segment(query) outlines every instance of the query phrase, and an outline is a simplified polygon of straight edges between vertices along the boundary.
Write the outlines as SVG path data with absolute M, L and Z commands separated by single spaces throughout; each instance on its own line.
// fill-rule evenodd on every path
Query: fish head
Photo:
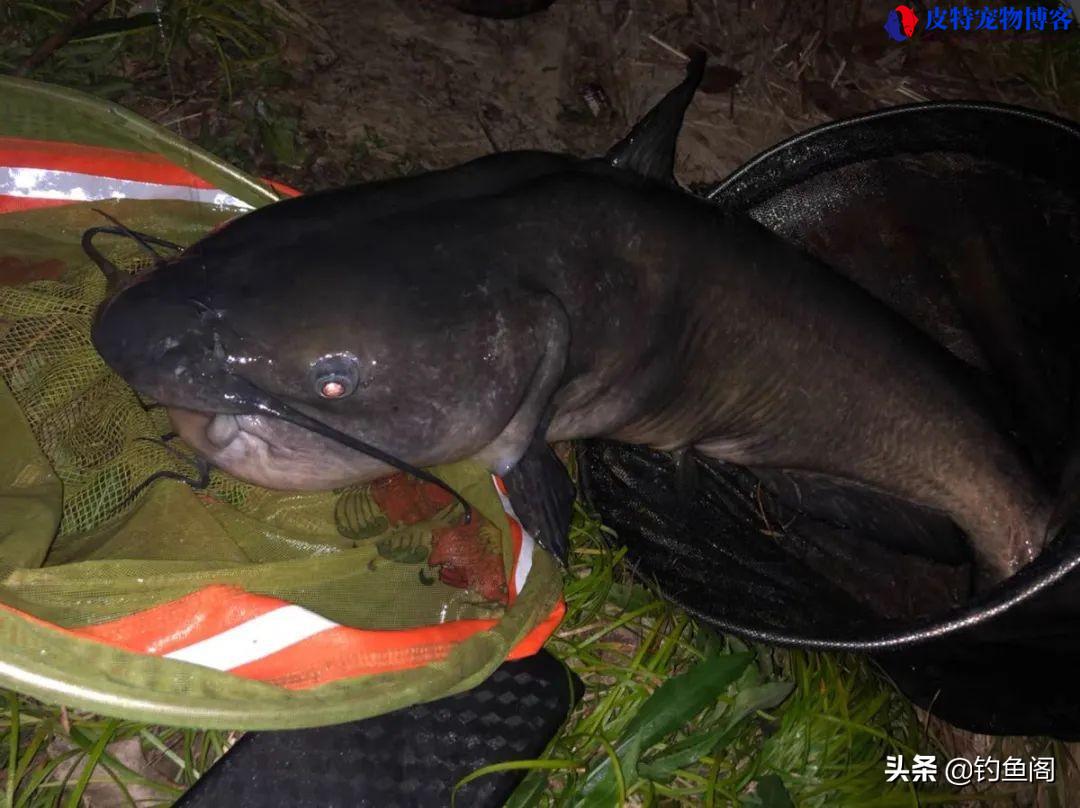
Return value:
M 555 384 L 567 335 L 560 311 L 535 288 L 513 288 L 513 264 L 532 261 L 562 236 L 528 242 L 513 234 L 518 223 L 531 220 L 514 210 L 505 244 L 494 244 L 492 213 L 467 212 L 481 200 L 565 169 L 577 161 L 555 154 L 526 152 L 492 156 L 442 172 L 301 197 L 270 205 L 231 222 L 138 281 L 110 281 L 119 292 L 100 308 L 91 337 L 103 359 L 140 394 L 166 406 L 180 437 L 212 463 L 237 477 L 269 487 L 296 490 L 331 488 L 378 477 L 391 469 L 384 460 L 356 449 L 356 440 L 417 467 L 476 457 L 503 474 L 512 466 L 540 421 L 538 412 L 521 418 L 522 402 L 535 401 L 540 366 L 547 368 L 546 388 Z M 584 162 L 671 186 L 675 145 L 687 107 L 704 72 L 704 55 L 691 59 L 684 82 L 667 94 L 603 159 Z M 442 223 L 424 232 L 424 223 L 434 217 Z
M 393 470 L 385 461 L 355 448 L 358 440 L 415 467 L 452 462 L 474 455 L 497 435 L 512 416 L 531 368 L 528 334 L 511 335 L 499 302 L 479 284 L 454 283 L 442 272 L 401 268 L 399 254 L 318 248 L 317 239 L 215 248 L 213 235 L 105 302 L 96 319 L 91 337 L 102 358 L 140 394 L 167 407 L 178 435 L 211 463 L 242 479 L 267 487 L 294 490 L 322 490 L 375 478 Z M 271 243 L 274 235 L 259 228 L 255 232 Z

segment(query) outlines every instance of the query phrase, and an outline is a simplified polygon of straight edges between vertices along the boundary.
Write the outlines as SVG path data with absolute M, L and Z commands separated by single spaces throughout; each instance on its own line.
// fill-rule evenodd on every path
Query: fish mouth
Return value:
M 336 446 L 336 442 L 279 418 L 259 414 L 195 410 L 167 405 L 166 411 L 178 434 L 190 443 L 196 443 L 210 454 L 226 453 L 240 441 L 257 441 L 264 445 L 266 454 L 270 456 L 288 458 L 312 449 Z M 393 467 L 373 460 L 379 470 L 388 470 Z M 359 454 L 350 450 L 350 454 Z
M 209 418 L 205 431 L 206 437 L 211 444 L 220 449 L 224 449 L 236 439 L 243 428 L 238 415 L 219 413 L 217 414 L 206 414 Z
M 178 436 L 213 465 L 237 478 L 256 485 L 277 490 L 310 491 L 326 490 L 375 479 L 393 471 L 393 467 L 342 445 L 338 442 L 276 417 L 260 414 L 204 411 L 169 406 L 165 409 Z
M 177 434 L 212 464 L 241 479 L 267 488 L 300 491 L 326 490 L 376 479 L 395 469 L 438 486 L 456 498 L 463 509 L 463 520 L 467 525 L 472 520 L 472 507 L 457 490 L 438 477 L 318 420 L 265 393 L 262 398 L 255 400 L 256 412 L 212 412 L 165 405 Z
M 197 372 L 189 372 L 184 364 L 176 367 L 186 371 L 161 384 L 161 366 L 151 371 L 145 384 L 136 385 L 166 408 L 177 434 L 209 462 L 243 480 L 269 488 L 291 490 L 325 490 L 374 479 L 396 469 L 425 482 L 435 484 L 456 498 L 463 509 L 465 523 L 471 522 L 471 506 L 460 493 L 437 476 L 328 423 L 271 394 L 256 385 L 205 358 Z
M 263 442 L 269 454 L 288 456 L 296 453 L 297 449 L 282 440 L 278 429 L 259 422 L 266 420 L 253 415 L 232 413 L 193 410 L 177 407 L 165 407 L 170 419 L 180 435 L 187 440 L 189 436 L 209 451 L 217 453 L 226 452 L 238 441 L 254 439 Z M 274 419 L 278 425 L 284 426 L 287 422 Z

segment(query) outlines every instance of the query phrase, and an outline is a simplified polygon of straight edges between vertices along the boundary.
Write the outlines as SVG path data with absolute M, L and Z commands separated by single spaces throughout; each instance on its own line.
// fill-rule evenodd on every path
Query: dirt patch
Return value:
M 490 20 L 467 16 L 440 2 L 407 0 L 307 0 L 297 5 L 323 29 L 313 40 L 292 40 L 284 55 L 294 79 L 283 95 L 297 111 L 301 158 L 278 172 L 298 186 L 309 189 L 451 165 L 492 151 L 537 148 L 587 155 L 602 153 L 663 93 L 681 78 L 685 53 L 699 47 L 710 53 L 710 71 L 690 110 L 679 146 L 677 172 L 684 183 L 714 183 L 756 153 L 817 123 L 890 105 L 940 99 L 976 99 L 1010 102 L 1066 114 L 1077 113 L 1068 96 L 1047 79 L 1046 92 L 1039 92 L 1041 72 L 1025 64 L 1038 41 L 988 32 L 931 33 L 905 43 L 892 42 L 883 30 L 884 10 L 861 11 L 861 4 L 795 3 L 785 0 L 600 0 L 591 3 L 557 2 L 546 11 L 516 20 Z

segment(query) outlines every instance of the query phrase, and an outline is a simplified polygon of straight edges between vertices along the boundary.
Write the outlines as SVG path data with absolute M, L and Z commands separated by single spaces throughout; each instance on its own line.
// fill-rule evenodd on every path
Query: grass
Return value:
M 282 66 L 282 48 L 291 40 L 311 40 L 311 26 L 306 17 L 290 8 L 290 0 L 157 0 L 113 0 L 89 23 L 26 77 L 74 88 L 116 101 L 169 128 L 178 129 L 187 139 L 248 170 L 281 171 L 299 163 L 298 110 L 274 97 L 293 78 Z M 0 73 L 16 73 L 35 49 L 70 17 L 81 3 L 74 0 L 2 0 L 0 8 Z
M 599 523 L 578 510 L 572 527 L 573 555 L 566 586 L 568 616 L 548 646 L 586 682 L 585 696 L 542 760 L 511 765 L 530 771 L 510 806 L 700 805 L 798 806 L 910 806 L 963 801 L 971 795 L 884 781 L 885 755 L 941 752 L 926 735 L 910 705 L 864 661 L 855 657 L 781 652 L 716 636 L 630 580 L 619 549 L 611 548 Z M 0 789 L 13 807 L 79 806 L 94 789 L 108 791 L 114 805 L 168 805 L 233 742 L 236 734 L 153 727 L 64 710 L 8 693 L 0 717 L 0 752 L 6 761 L 0 774 Z
M 574 554 L 566 588 L 568 615 L 549 648 L 585 680 L 586 694 L 563 733 L 553 743 L 545 757 L 563 762 L 560 770 L 531 772 L 515 796 L 512 806 L 671 805 L 820 805 L 897 806 L 960 801 L 961 796 L 947 791 L 914 790 L 910 783 L 885 784 L 885 755 L 940 752 L 932 739 L 927 738 L 911 706 L 864 661 L 854 657 L 776 651 L 717 636 L 630 580 L 619 551 L 611 550 L 598 523 L 579 510 L 573 525 Z
M 201 78 L 231 97 L 236 79 L 250 78 L 277 57 L 280 45 L 279 31 L 292 29 L 295 15 L 276 1 L 233 3 L 226 0 L 172 0 L 150 3 L 133 0 L 113 0 L 85 26 L 30 74 L 31 78 L 59 83 L 112 98 L 149 80 L 143 69 L 152 64 L 155 73 L 171 82 L 171 72 L 197 60 L 205 66 Z M 0 25 L 6 32 L 0 44 L 0 72 L 15 72 L 40 44 L 73 14 L 81 3 L 70 0 L 10 0 L 0 5 Z
M 57 708 L 6 691 L 5 708 L 0 714 L 0 746 L 5 762 L 0 772 L 0 795 L 8 808 L 43 808 L 47 806 L 77 806 L 89 804 L 91 795 L 98 794 L 97 804 L 170 805 L 227 749 L 234 739 L 234 734 L 153 727 Z
M 1050 106 L 1073 118 L 1080 118 L 1080 35 L 1053 38 L 1048 42 L 1040 43 L 1022 42 L 1006 49 L 1004 67 L 1026 83 Z

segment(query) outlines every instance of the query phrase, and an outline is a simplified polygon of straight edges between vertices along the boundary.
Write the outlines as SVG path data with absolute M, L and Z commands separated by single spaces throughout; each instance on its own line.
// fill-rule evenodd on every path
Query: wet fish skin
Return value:
M 417 466 L 473 458 L 505 473 L 521 458 L 546 412 L 551 412 L 548 441 L 600 436 L 671 450 L 692 447 L 714 458 L 747 465 L 812 471 L 851 480 L 945 511 L 968 533 L 985 581 L 1001 580 L 1031 559 L 1043 545 L 1049 502 L 1015 447 L 1001 434 L 950 354 L 867 293 L 747 218 L 728 214 L 682 192 L 593 163 L 581 163 L 480 197 L 443 201 L 355 223 L 346 238 L 329 238 L 322 229 L 251 230 L 258 239 L 213 236 L 123 296 L 104 319 L 115 332 L 148 334 L 148 322 L 163 324 L 141 360 L 115 356 L 110 361 L 135 387 L 176 408 L 234 415 L 250 452 L 213 446 L 206 430 L 187 423 L 181 434 L 209 459 L 241 477 L 288 489 L 330 487 L 386 473 L 383 465 L 296 427 L 243 414 L 244 399 L 216 401 L 237 377 Z M 360 377 L 355 392 L 337 402 L 319 399 L 312 370 L 327 356 L 350 356 Z M 192 300 L 190 329 L 176 324 L 185 299 Z M 309 221 L 303 198 L 279 204 L 297 209 L 297 221 Z M 98 346 L 110 360 L 108 339 Z

